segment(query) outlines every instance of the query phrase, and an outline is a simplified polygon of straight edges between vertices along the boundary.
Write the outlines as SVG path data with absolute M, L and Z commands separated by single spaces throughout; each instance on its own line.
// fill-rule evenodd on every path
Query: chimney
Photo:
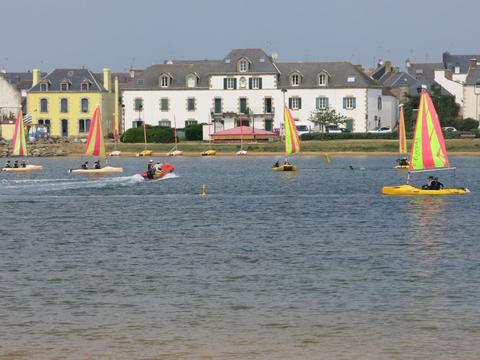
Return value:
M 135 76 L 135 70 L 132 68 L 130 68 L 129 73 L 130 78 L 134 78 Z
M 104 68 L 103 71 L 103 87 L 109 92 L 111 92 L 111 70 L 108 68 Z
M 476 69 L 477 65 L 477 59 L 475 58 L 471 58 L 473 59 L 469 59 L 469 69 Z
M 392 66 L 391 61 L 385 61 L 385 73 L 389 73 L 392 72 Z
M 406 59 L 405 64 L 406 69 L 408 70 L 410 68 L 411 64 L 410 59 Z
M 32 69 L 32 87 L 39 83 L 41 79 L 41 73 L 40 69 L 36 68 Z

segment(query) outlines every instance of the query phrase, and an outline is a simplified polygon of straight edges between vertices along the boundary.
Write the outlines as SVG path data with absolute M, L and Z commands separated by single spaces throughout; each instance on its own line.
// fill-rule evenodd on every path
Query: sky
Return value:
M 474 0 L 359 0 L 164 0 L 0 0 L 0 67 L 10 72 L 40 68 L 43 72 L 57 68 L 72 68 L 85 66 L 95 71 L 108 67 L 115 71 L 125 71 L 132 67 L 139 69 L 170 59 L 222 59 L 233 48 L 262 48 L 268 53 L 277 52 L 279 61 L 348 61 L 370 67 L 380 59 L 389 59 L 402 68 L 407 58 L 417 62 L 440 62 L 444 50 L 454 54 L 480 54 L 480 43 L 477 39 L 480 1 Z

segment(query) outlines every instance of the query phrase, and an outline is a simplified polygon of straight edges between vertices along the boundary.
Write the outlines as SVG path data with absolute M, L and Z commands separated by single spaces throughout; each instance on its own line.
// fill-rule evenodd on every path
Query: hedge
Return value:
M 358 140 L 371 139 L 398 139 L 398 133 L 394 132 L 392 133 L 314 133 L 302 134 L 301 137 L 302 140 L 334 140 L 349 139 L 353 140 L 358 139 Z M 414 135 L 410 134 L 410 138 Z M 409 134 L 407 134 L 408 139 Z
M 186 140 L 196 141 L 200 141 L 203 140 L 203 125 L 201 124 L 191 124 L 193 125 L 186 126 L 185 129 L 185 136 Z
M 174 133 L 172 128 L 155 126 L 155 127 L 146 125 L 147 141 L 149 143 L 174 143 Z M 138 128 L 132 128 L 123 133 L 121 137 L 121 141 L 127 143 L 144 143 L 144 130 L 142 126 Z

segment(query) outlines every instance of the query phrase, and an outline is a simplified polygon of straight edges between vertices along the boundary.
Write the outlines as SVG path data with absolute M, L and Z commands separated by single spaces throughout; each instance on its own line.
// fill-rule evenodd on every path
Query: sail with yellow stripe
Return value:
M 284 112 L 285 134 L 285 151 L 287 156 L 296 154 L 300 153 L 301 148 L 299 136 L 296 127 L 291 113 L 287 106 L 284 106 Z
M 101 114 L 99 106 L 97 106 L 94 112 L 87 140 L 87 143 L 85 151 L 85 155 L 102 157 L 106 155 L 105 144 L 101 121 Z
M 404 113 L 403 106 L 401 106 L 400 109 L 399 124 L 398 128 L 399 136 L 399 151 L 400 155 L 407 154 L 407 148 L 406 133 L 405 128 Z
M 421 93 L 419 106 L 410 160 L 409 171 L 431 170 L 436 169 L 449 168 L 450 164 L 447 153 L 438 115 L 431 99 L 427 91 L 424 88 Z
M 25 129 L 21 110 L 19 110 L 17 116 L 13 135 L 12 146 L 12 156 L 27 156 L 27 150 L 25 134 Z

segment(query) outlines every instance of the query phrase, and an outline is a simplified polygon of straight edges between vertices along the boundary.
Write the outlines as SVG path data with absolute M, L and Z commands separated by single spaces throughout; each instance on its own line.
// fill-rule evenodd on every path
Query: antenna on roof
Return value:
M 272 52 L 271 55 L 272 61 L 273 61 L 275 62 L 278 58 L 278 53 L 276 52 Z

